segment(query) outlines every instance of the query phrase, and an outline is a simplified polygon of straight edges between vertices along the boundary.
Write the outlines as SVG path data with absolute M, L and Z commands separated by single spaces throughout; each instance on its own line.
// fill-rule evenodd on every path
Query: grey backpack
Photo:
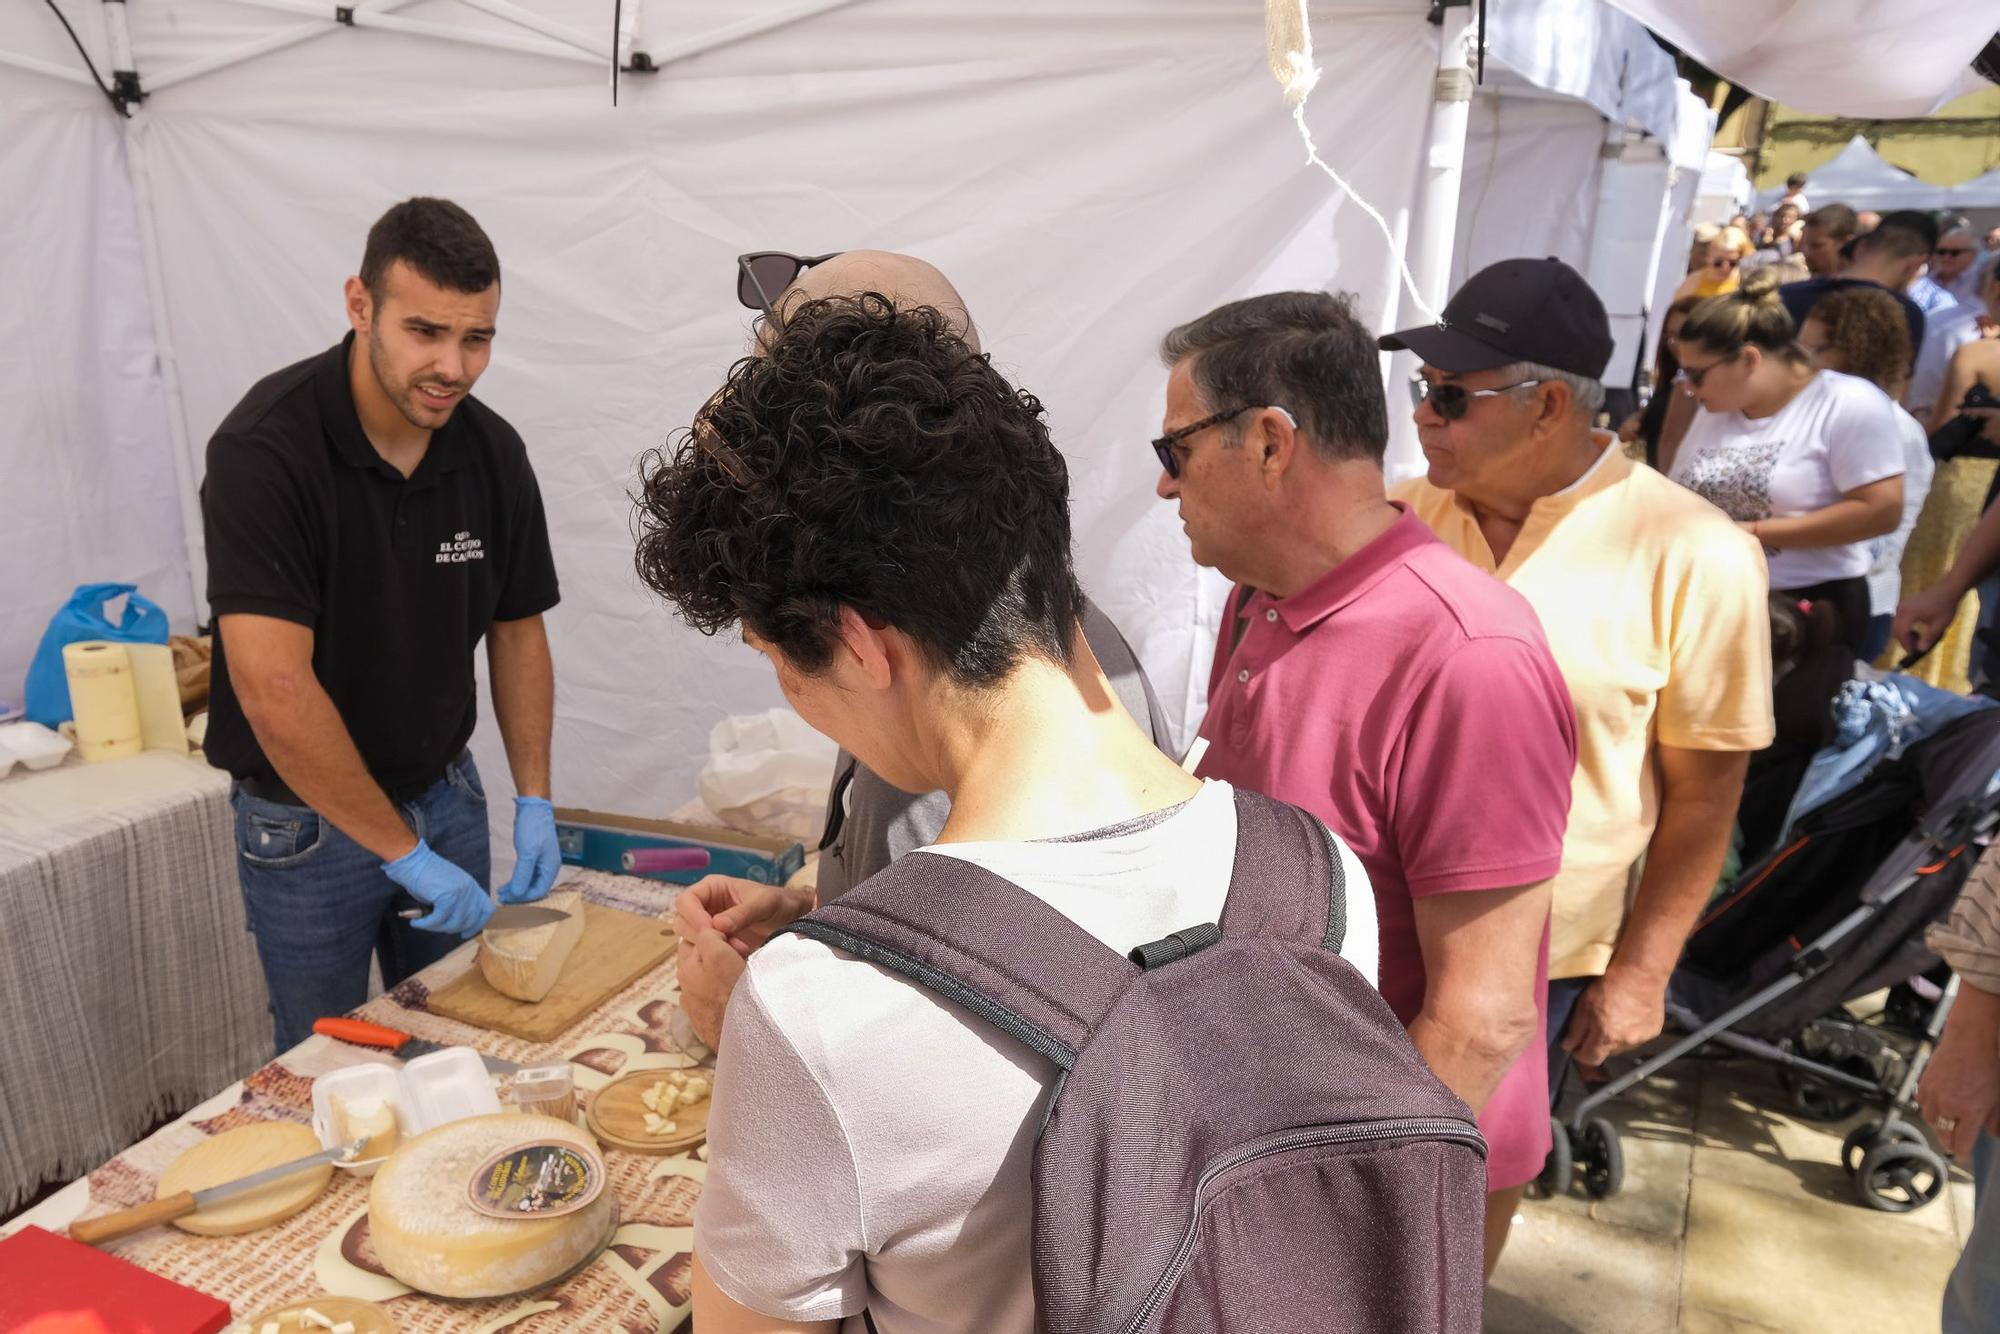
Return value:
M 1346 884 L 1327 830 L 1305 811 L 1238 789 L 1236 861 L 1220 924 L 1198 923 L 1121 957 L 1048 904 L 1008 881 L 953 857 L 911 854 L 788 928 L 886 968 L 972 1011 L 1036 1051 L 1057 1067 L 1033 1161 L 1033 1274 L 1038 1330 L 1053 1334 L 1298 1334 L 1303 1331 L 1479 1331 L 1482 1323 L 1485 1145 L 1469 1109 L 1434 1077 L 1376 990 L 1337 953 L 1344 933 Z M 966 1312 L 965 1329 L 981 1329 L 981 1312 Z

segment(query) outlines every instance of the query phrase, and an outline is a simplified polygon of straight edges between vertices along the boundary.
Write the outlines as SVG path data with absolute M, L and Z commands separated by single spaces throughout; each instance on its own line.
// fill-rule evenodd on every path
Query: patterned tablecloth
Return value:
M 570 1279 L 521 1298 L 496 1301 L 451 1301 L 418 1295 L 386 1275 L 374 1258 L 367 1231 L 367 1181 L 341 1171 L 313 1206 L 275 1227 L 237 1237 L 203 1238 L 165 1226 L 111 1243 L 108 1249 L 137 1265 L 230 1302 L 239 1318 L 290 1301 L 326 1293 L 380 1302 L 410 1334 L 583 1331 L 674 1331 L 691 1328 L 692 1213 L 706 1172 L 702 1152 L 664 1157 L 607 1149 L 610 1183 L 619 1196 L 621 1221 L 607 1250 Z M 524 1064 L 571 1060 L 583 1101 L 617 1075 L 639 1070 L 685 1068 L 712 1062 L 679 1009 L 675 964 L 671 957 L 549 1044 L 526 1042 L 428 1013 L 428 995 L 472 966 L 475 949 L 469 945 L 362 1008 L 358 1015 L 442 1044 L 465 1045 Z M 393 1060 L 383 1055 L 315 1036 L 8 1225 L 32 1223 L 57 1231 L 75 1219 L 152 1200 L 157 1176 L 179 1153 L 208 1136 L 256 1120 L 310 1121 L 312 1079 L 348 1065 Z M 583 871 L 570 879 L 589 901 L 655 918 L 668 915 L 676 887 L 630 877 Z
M 228 777 L 194 756 L 151 752 L 103 764 L 68 763 L 44 772 L 17 771 L 0 781 L 0 1008 L 10 1022 L 0 1049 L 0 1217 L 45 1180 L 74 1178 L 156 1124 L 270 1057 L 272 1033 L 254 942 L 246 930 L 235 860 Z

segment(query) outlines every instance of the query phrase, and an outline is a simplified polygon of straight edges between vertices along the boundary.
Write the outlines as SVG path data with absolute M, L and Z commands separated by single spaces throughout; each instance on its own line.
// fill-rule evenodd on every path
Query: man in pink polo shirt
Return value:
M 1478 1112 L 1489 1143 L 1488 1272 L 1525 1184 L 1537 1175 L 1550 1145 L 1544 1022 L 1550 882 L 1559 870 L 1577 748 L 1574 711 L 1535 614 L 1523 598 L 1445 548 L 1415 516 L 1386 500 L 1382 467 L 1388 425 L 1375 342 L 1341 297 L 1293 291 L 1233 302 L 1169 333 L 1161 348 L 1169 374 L 1158 495 L 1176 501 L 1197 562 L 1235 579 L 1216 647 L 1199 772 L 1311 809 L 1350 845 L 1368 871 L 1378 903 L 1381 991 L 1437 1074 Z

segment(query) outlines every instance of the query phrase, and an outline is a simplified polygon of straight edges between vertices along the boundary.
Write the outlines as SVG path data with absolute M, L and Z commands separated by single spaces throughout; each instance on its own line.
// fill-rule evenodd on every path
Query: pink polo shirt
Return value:
M 1380 937 L 1380 991 L 1405 1025 L 1422 1009 L 1425 977 L 1411 899 L 1432 894 L 1506 888 L 1551 879 L 1559 870 L 1577 752 L 1575 711 L 1535 614 L 1523 597 L 1454 554 L 1406 509 L 1388 531 L 1313 585 L 1287 599 L 1239 588 L 1229 601 L 1211 672 L 1208 712 L 1199 733 L 1210 743 L 1197 772 L 1291 802 L 1316 814 L 1349 844 L 1367 869 L 1376 896 Z M 1537 967 L 1538 1033 L 1483 1111 L 1490 1189 L 1521 1185 L 1538 1174 L 1549 1147 L 1545 1014 L 1548 939 L 1545 931 Z

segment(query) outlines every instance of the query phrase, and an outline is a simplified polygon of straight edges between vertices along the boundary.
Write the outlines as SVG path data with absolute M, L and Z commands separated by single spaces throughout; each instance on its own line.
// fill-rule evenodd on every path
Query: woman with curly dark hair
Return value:
M 1011 881 L 1122 955 L 1195 922 L 1217 922 L 1235 863 L 1237 798 L 1227 783 L 1197 780 L 1159 750 L 1106 686 L 1077 628 L 1084 600 L 1071 564 L 1068 473 L 1035 397 L 1010 385 L 939 311 L 870 293 L 789 304 L 761 356 L 740 361 L 676 447 L 646 457 L 638 506 L 638 572 L 690 625 L 711 635 L 740 625 L 746 643 L 770 659 L 784 694 L 800 715 L 900 789 L 946 792 L 951 812 L 935 844 L 907 853 L 887 874 L 943 876 L 967 862 Z M 1056 1070 L 1024 1044 L 894 973 L 803 934 L 783 933 L 754 951 L 726 1006 L 709 1127 L 711 1153 L 696 1231 L 692 1289 L 702 1329 L 797 1327 L 869 1312 L 882 1334 L 944 1327 L 1027 1334 L 1036 1326 L 1030 1259 L 1031 1149 Z M 711 924 L 683 950 L 683 968 L 721 968 L 733 945 Z M 1362 865 L 1335 840 L 1352 905 L 1371 900 Z M 1349 949 L 1375 952 L 1373 927 Z
M 1817 302 L 1801 327 L 1798 340 L 1820 369 L 1841 372 L 1871 381 L 1894 401 L 1903 398 L 1911 363 L 1907 322 L 1897 301 L 1885 290 L 1870 285 L 1844 289 Z M 1872 562 L 1867 576 L 1870 610 L 1869 634 L 1861 657 L 1873 661 L 1887 648 L 1894 611 L 1900 596 L 1902 555 L 1929 492 L 1935 467 L 1924 426 L 1898 405 L 1895 415 L 1905 463 L 1902 515 L 1897 529 L 1871 541 Z

